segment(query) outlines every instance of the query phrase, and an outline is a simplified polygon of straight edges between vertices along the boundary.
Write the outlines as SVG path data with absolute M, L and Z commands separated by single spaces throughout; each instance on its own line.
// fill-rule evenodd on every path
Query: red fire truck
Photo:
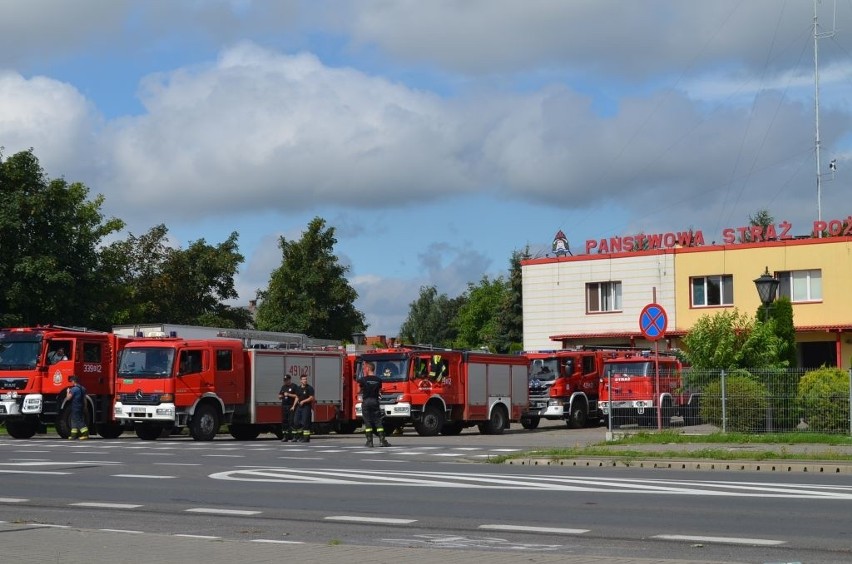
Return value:
M 684 392 L 682 377 L 682 364 L 675 356 L 666 354 L 655 354 L 643 349 L 643 351 L 622 351 L 610 353 L 604 360 L 604 369 L 599 388 L 599 402 L 605 418 L 612 417 L 613 426 L 635 422 L 644 426 L 668 426 L 675 415 L 683 416 L 687 423 L 695 419 L 697 414 L 698 395 Z
M 350 434 L 357 426 L 351 407 L 351 388 L 353 380 L 345 353 L 339 350 L 247 348 L 242 340 L 233 338 L 186 339 L 171 336 L 137 337 L 127 344 L 120 357 L 117 374 L 114 413 L 117 420 L 133 426 L 138 437 L 144 440 L 155 440 L 165 432 L 187 428 L 195 440 L 205 441 L 214 439 L 222 424 L 228 424 L 230 435 L 239 440 L 254 440 L 263 432 L 274 432 L 280 436 L 281 410 L 278 394 L 284 374 L 290 374 L 296 382 L 304 374 L 315 389 L 314 427 Z
M 116 438 L 123 432 L 122 426 L 113 417 L 114 368 L 118 352 L 128 340 L 108 333 L 61 327 L 45 326 L 41 327 L 0 329 L 0 419 L 4 422 L 9 435 L 15 438 L 29 438 L 38 432 L 44 432 L 47 424 L 53 424 L 61 437 L 66 438 L 70 432 L 70 407 L 65 400 L 71 374 L 78 376 L 79 382 L 87 391 L 87 410 L 88 426 L 105 438 Z
M 552 420 L 565 420 L 568 428 L 581 428 L 588 425 L 598 425 L 603 416 L 598 403 L 599 384 L 603 369 L 603 362 L 607 352 L 600 350 L 574 349 L 546 351 L 532 351 L 523 353 L 530 363 L 529 374 L 529 408 L 520 421 L 525 429 L 537 429 L 541 418 Z
M 381 403 L 384 415 L 384 427 L 389 433 L 410 421 L 421 436 L 458 435 L 464 428 L 476 425 L 482 434 L 501 434 L 513 422 L 519 421 L 528 404 L 527 359 L 519 355 L 490 354 L 481 352 L 435 349 L 409 346 L 363 352 L 356 360 L 356 378 L 361 376 L 364 361 L 375 364 L 375 374 L 383 380 Z M 361 398 L 356 397 L 355 414 L 361 418 Z

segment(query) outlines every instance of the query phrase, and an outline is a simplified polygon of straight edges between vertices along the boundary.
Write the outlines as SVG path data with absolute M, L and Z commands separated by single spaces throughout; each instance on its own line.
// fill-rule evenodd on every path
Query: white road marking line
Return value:
M 727 537 L 698 536 L 684 535 L 657 535 L 650 538 L 665 540 L 671 540 L 695 542 L 702 542 L 728 544 L 740 544 L 749 545 L 772 546 L 786 544 L 786 541 L 782 541 L 769 539 L 745 538 Z
M 205 454 L 201 456 L 210 457 L 218 457 L 237 458 L 244 458 L 244 455 L 230 454 Z
M 28 499 L 20 498 L 0 498 L 0 503 L 20 503 L 29 501 Z
M 371 517 L 349 516 L 326 516 L 325 520 L 343 521 L 350 522 L 359 522 L 375 524 L 410 524 L 416 522 L 416 519 L 385 518 Z
M 139 504 L 106 503 L 94 502 L 78 502 L 69 504 L 69 505 L 82 507 L 101 508 L 129 509 L 137 508 L 143 506 Z
M 116 474 L 111 477 L 128 478 L 155 479 L 173 479 L 177 477 L 175 476 L 151 475 L 146 475 L 124 474 Z
M 18 450 L 15 452 L 22 453 L 46 453 L 50 451 L 42 450 Z
M 198 463 L 188 463 L 168 462 L 164 463 L 160 462 L 154 462 L 153 465 L 179 466 L 199 466 L 202 464 Z
M 71 472 L 53 471 L 43 471 L 23 470 L 25 469 L 17 470 L 10 470 L 0 469 L 0 473 L 7 474 L 17 474 L 40 475 L 67 475 Z
M 113 529 L 109 529 L 103 528 L 105 529 L 98 529 L 99 531 L 106 532 L 122 533 L 131 534 L 144 534 L 144 532 L 143 531 L 133 530 Z
M 28 523 L 28 526 L 37 527 L 48 528 L 67 529 L 71 528 L 70 526 L 50 524 L 34 523 Z
M 280 544 L 304 544 L 303 542 L 299 541 L 276 540 L 272 539 L 253 539 L 249 542 L 263 543 Z
M 583 534 L 589 532 L 589 530 L 585 529 L 560 528 L 548 527 L 541 527 L 518 525 L 488 524 L 478 526 L 479 529 L 492 530 L 512 531 L 519 532 L 536 532 L 560 534 Z
M 186 512 L 208 514 L 242 515 L 253 515 L 260 514 L 260 511 L 242 510 L 207 508 L 191 508 L 184 510 Z
M 189 538 L 199 539 L 212 540 L 218 540 L 222 537 L 204 535 L 184 534 L 173 534 L 172 536 L 178 537 Z

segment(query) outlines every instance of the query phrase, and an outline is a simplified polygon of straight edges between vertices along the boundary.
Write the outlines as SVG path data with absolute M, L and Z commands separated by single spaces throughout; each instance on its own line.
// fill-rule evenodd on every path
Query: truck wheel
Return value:
M 415 422 L 414 426 L 417 433 L 422 436 L 435 436 L 439 434 L 445 422 L 445 415 L 443 411 L 433 405 L 427 406 L 419 421 Z
M 38 425 L 36 421 L 29 419 L 23 419 L 21 420 L 6 421 L 5 423 L 8 434 L 15 439 L 27 439 L 31 438 L 37 433 Z
M 209 441 L 213 440 L 218 432 L 219 426 L 219 415 L 217 410 L 210 405 L 204 404 L 197 408 L 190 422 L 190 434 L 195 441 Z
M 71 422 L 71 413 L 70 404 L 66 404 L 64 408 L 60 412 L 55 422 L 55 429 L 57 433 L 61 438 L 66 439 L 70 436 Z
M 540 421 L 539 417 L 525 416 L 521 418 L 520 422 L 523 428 L 530 430 L 536 429 L 539 425 Z
M 577 429 L 585 427 L 588 419 L 588 407 L 584 401 L 578 401 L 572 405 L 569 417 L 566 422 L 568 428 Z
M 671 420 L 674 411 L 671 399 L 667 398 L 662 401 L 662 427 L 666 428 L 671 426 Z
M 134 426 L 135 433 L 139 439 L 147 441 L 153 441 L 157 439 L 161 436 L 163 429 L 161 426 L 147 423 L 139 423 Z
M 117 438 L 122 435 L 124 428 L 122 425 L 115 423 L 103 423 L 96 426 L 97 434 L 105 439 L 113 439 Z
M 449 436 L 457 436 L 463 431 L 464 425 L 462 421 L 453 421 L 451 422 L 445 422 L 440 432 L 442 435 Z
M 260 433 L 260 427 L 254 425 L 232 424 L 229 427 L 229 434 L 235 439 L 241 441 L 248 441 L 257 439 Z
M 493 409 L 489 421 L 486 423 L 480 423 L 478 427 L 481 434 L 494 435 L 499 435 L 503 433 L 504 429 L 508 427 L 508 418 L 503 408 L 498 406 Z

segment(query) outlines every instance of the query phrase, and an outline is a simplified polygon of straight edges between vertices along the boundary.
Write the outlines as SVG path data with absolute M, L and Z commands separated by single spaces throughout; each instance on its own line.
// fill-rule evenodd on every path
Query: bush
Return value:
M 725 431 L 740 432 L 750 432 L 758 430 L 763 430 L 764 426 L 767 404 L 767 390 L 765 386 L 752 378 L 748 371 L 739 370 L 725 376 L 725 413 L 727 421 L 725 427 Z M 722 390 L 721 379 L 708 384 L 702 391 L 700 410 L 701 418 L 703 422 L 722 427 Z
M 807 423 L 810 431 L 831 432 L 846 432 L 849 428 L 850 407 L 849 402 L 849 377 L 847 373 L 838 368 L 823 367 L 806 373 L 799 382 L 797 396 L 797 402 L 802 417 Z

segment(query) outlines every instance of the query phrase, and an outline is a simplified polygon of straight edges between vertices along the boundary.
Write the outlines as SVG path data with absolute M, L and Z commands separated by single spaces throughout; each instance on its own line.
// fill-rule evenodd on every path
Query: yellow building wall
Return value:
M 819 269 L 822 274 L 822 301 L 810 303 L 793 303 L 794 327 L 805 327 L 852 324 L 852 238 L 826 238 L 822 239 L 807 239 L 744 245 L 733 245 L 678 249 L 675 255 L 675 285 L 677 330 L 688 331 L 701 316 L 734 307 L 751 316 L 755 315 L 760 302 L 754 282 L 767 267 L 772 274 L 783 271 Z M 733 306 L 692 308 L 690 278 L 698 276 L 727 275 L 733 276 Z M 844 364 L 848 361 L 849 344 L 845 343 L 849 333 L 843 336 Z M 825 334 L 820 340 L 829 340 Z

